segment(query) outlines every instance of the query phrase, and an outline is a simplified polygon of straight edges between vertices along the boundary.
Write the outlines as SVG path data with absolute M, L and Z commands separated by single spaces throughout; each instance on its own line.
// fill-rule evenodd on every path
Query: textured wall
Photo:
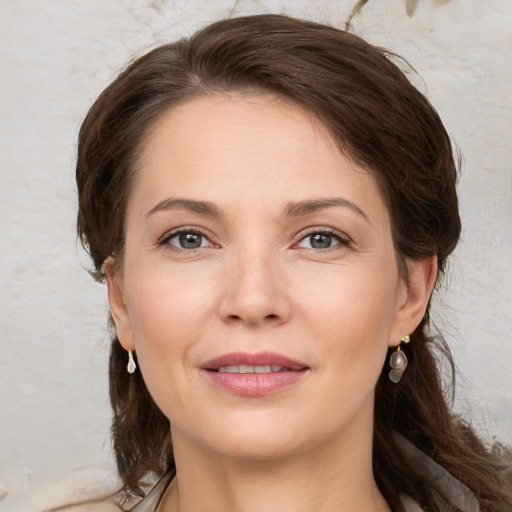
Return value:
M 109 415 L 106 375 L 107 347 L 105 290 L 91 281 L 80 266 L 85 261 L 76 244 L 74 234 L 75 197 L 73 167 L 77 129 L 91 102 L 127 60 L 151 46 L 190 33 L 207 22 L 229 16 L 235 0 L 90 0 L 86 2 L 54 0 L 0 3 L 0 262 L 0 512 L 31 512 L 61 502 L 80 489 L 85 495 L 114 485 L 108 438 Z M 440 322 L 454 351 L 463 377 L 459 379 L 457 408 L 471 416 L 486 439 L 494 435 L 512 443 L 512 337 L 512 154 L 511 49 L 512 2 L 508 0 L 377 0 L 369 0 L 352 22 L 356 33 L 402 54 L 416 67 L 424 81 L 415 80 L 434 103 L 464 155 L 464 172 L 460 187 L 464 231 L 462 242 L 451 265 L 450 290 L 443 294 Z M 357 0 L 238 1 L 233 13 L 282 12 L 343 26 Z

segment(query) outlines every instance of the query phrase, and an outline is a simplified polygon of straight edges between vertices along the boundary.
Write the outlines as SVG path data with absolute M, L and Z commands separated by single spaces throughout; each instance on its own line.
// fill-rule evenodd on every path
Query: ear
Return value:
M 122 283 L 122 279 L 116 271 L 116 267 L 114 259 L 109 256 L 105 262 L 104 266 L 108 291 L 108 297 L 110 309 L 115 325 L 117 337 L 125 350 L 134 350 L 133 336 L 130 319 L 125 301 Z
M 403 337 L 412 333 L 423 319 L 431 293 L 437 278 L 437 256 L 435 256 L 419 260 L 408 260 L 407 265 L 408 274 L 407 280 L 403 279 L 400 284 L 397 296 L 397 309 L 395 317 L 390 333 L 389 346 L 397 346 Z

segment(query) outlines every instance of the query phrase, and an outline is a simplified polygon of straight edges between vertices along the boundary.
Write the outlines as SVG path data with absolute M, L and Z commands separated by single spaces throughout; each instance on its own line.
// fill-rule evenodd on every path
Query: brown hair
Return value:
M 237 18 L 214 23 L 187 39 L 156 48 L 131 64 L 95 101 L 80 130 L 76 174 L 79 194 L 78 235 L 93 259 L 95 279 L 104 280 L 103 263 L 109 255 L 122 258 L 125 210 L 136 161 L 145 134 L 158 117 L 176 105 L 197 96 L 226 91 L 263 91 L 286 98 L 317 116 L 330 131 L 344 153 L 376 177 L 391 216 L 395 249 L 399 266 L 406 278 L 406 261 L 437 255 L 440 273 L 458 241 L 460 226 L 456 189 L 458 170 L 449 137 L 436 111 L 393 61 L 396 57 L 351 34 L 335 28 L 276 15 L 264 15 Z M 377 484 L 393 511 L 404 511 L 398 495 L 408 494 L 427 510 L 440 511 L 439 499 L 445 499 L 435 483 L 427 482 L 403 461 L 393 431 L 399 432 L 473 490 L 484 511 L 502 511 L 512 505 L 512 483 L 506 481 L 498 453 L 488 451 L 472 430 L 451 412 L 441 382 L 439 354 L 445 357 L 453 373 L 453 362 L 445 342 L 428 335 L 428 312 L 405 349 L 410 364 L 400 384 L 391 383 L 384 368 L 376 389 L 374 436 L 374 473 Z M 117 466 L 127 494 L 143 496 L 143 479 L 151 473 L 160 474 L 174 469 L 169 423 L 150 396 L 139 371 L 130 376 L 126 371 L 126 353 L 113 333 L 110 361 L 110 396 L 114 414 L 112 434 Z

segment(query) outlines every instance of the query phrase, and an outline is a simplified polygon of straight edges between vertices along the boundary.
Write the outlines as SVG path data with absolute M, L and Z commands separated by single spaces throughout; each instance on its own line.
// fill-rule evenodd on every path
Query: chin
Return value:
M 220 456 L 233 459 L 259 461 L 281 460 L 317 448 L 323 440 L 331 438 L 333 434 L 326 425 L 318 425 L 311 421 L 302 421 L 297 416 L 294 421 L 291 417 L 283 418 L 281 414 L 245 415 L 241 414 L 231 418 L 227 418 L 221 423 L 214 425 L 210 422 L 205 431 L 195 433 L 201 439 L 201 443 Z

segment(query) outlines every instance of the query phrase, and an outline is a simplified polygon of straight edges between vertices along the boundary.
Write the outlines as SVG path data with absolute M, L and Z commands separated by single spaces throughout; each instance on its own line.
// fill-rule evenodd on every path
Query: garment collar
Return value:
M 436 498 L 439 509 L 444 512 L 450 512 L 456 509 L 462 512 L 480 512 L 478 502 L 474 494 L 461 482 L 454 477 L 446 470 L 400 434 L 395 431 L 394 436 L 403 456 L 413 471 L 420 475 L 431 484 L 433 489 L 437 489 L 450 501 L 449 506 L 437 493 Z M 172 479 L 172 474 L 166 473 L 159 480 L 148 495 L 133 508 L 130 512 L 155 512 L 167 487 Z M 403 496 L 402 501 L 407 512 L 420 512 L 421 509 L 418 504 L 408 496 Z
M 413 471 L 420 475 L 430 484 L 433 489 L 437 489 L 450 501 L 449 505 L 444 501 L 438 493 L 435 493 L 435 498 L 440 509 L 447 512 L 451 511 L 455 508 L 461 512 L 480 512 L 479 504 L 474 494 L 461 482 L 400 434 L 395 432 L 395 439 L 401 450 L 402 454 L 407 461 Z M 414 512 L 413 507 L 410 512 Z

